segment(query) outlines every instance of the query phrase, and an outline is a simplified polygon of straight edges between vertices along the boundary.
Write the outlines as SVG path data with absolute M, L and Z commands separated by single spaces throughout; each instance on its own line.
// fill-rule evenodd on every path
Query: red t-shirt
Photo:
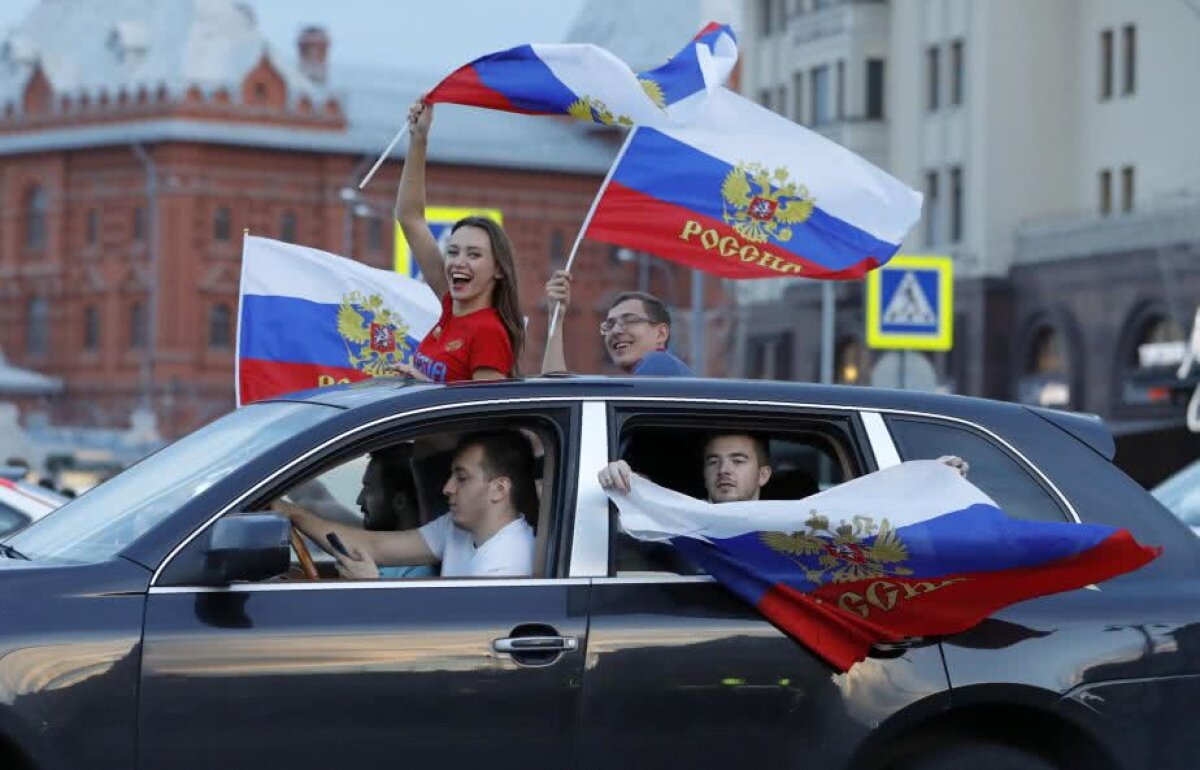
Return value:
M 458 317 L 453 314 L 451 297 L 447 292 L 442 298 L 442 312 L 438 322 L 419 344 L 414 359 L 414 366 L 434 382 L 443 383 L 471 380 L 475 370 L 481 368 L 495 369 L 508 377 L 513 370 L 513 351 L 511 341 L 497 311 L 490 306 Z

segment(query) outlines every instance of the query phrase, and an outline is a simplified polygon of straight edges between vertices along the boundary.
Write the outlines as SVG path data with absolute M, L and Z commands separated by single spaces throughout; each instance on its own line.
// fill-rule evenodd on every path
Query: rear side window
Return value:
M 0 502 L 0 540 L 9 533 L 28 523 L 30 518 L 26 515 L 4 503 Z
M 1033 473 L 1008 452 L 987 437 L 967 429 L 943 423 L 909 418 L 888 417 L 887 422 L 902 460 L 935 459 L 944 455 L 957 455 L 969 463 L 968 479 L 990 497 L 1009 515 L 1015 518 L 1050 522 L 1070 520 L 1069 516 Z

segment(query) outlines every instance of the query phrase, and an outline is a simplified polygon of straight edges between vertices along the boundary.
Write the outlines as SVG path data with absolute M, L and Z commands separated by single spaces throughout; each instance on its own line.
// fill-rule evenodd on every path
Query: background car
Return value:
M 0 478 L 0 540 L 32 522 L 41 518 L 66 502 L 67 498 L 39 486 L 6 478 Z
M 1151 494 L 1200 536 L 1200 459 L 1190 464 L 1174 474 L 1152 489 Z

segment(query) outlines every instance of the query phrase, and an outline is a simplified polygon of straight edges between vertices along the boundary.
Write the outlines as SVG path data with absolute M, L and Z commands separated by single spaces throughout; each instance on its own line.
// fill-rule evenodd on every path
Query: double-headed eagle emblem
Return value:
M 337 316 L 337 329 L 345 344 L 350 364 L 358 370 L 370 376 L 386 375 L 390 366 L 408 360 L 409 353 L 406 341 L 408 330 L 407 325 L 400 316 L 384 306 L 382 297 L 377 294 L 366 295 L 358 291 L 353 291 L 343 297 Z
M 789 180 L 787 168 L 778 167 L 772 172 L 760 163 L 739 163 L 727 175 L 722 185 L 723 207 L 722 220 L 748 241 L 755 243 L 764 242 L 772 238 L 782 242 L 790 240 L 793 234 L 793 227 L 806 221 L 813 211 L 814 201 L 807 188 Z
M 843 521 L 834 529 L 828 518 L 813 511 L 805 525 L 808 530 L 790 533 L 780 532 L 765 532 L 760 536 L 765 545 L 778 552 L 793 557 L 804 568 L 806 579 L 819 584 L 826 582 L 843 583 L 889 576 L 912 575 L 912 570 L 902 565 L 909 557 L 907 548 L 886 519 L 877 526 L 872 518 L 855 515 L 850 522 Z
M 602 100 L 585 95 L 571 104 L 567 111 L 570 116 L 578 120 L 603 125 L 619 125 L 628 127 L 633 125 L 633 120 L 627 115 L 614 115 Z M 660 84 L 649 78 L 642 77 L 637 79 L 648 98 L 660 109 L 665 109 L 666 103 L 665 94 Z

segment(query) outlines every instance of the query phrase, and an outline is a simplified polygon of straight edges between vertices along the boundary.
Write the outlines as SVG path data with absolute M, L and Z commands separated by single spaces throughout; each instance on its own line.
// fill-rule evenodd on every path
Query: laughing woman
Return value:
M 409 110 L 410 140 L 398 190 L 395 214 L 412 252 L 429 286 L 441 298 L 442 310 L 439 321 L 418 346 L 412 365 L 400 364 L 394 370 L 417 379 L 442 383 L 469 380 L 490 380 L 516 376 L 524 339 L 512 245 L 501 227 L 489 219 L 473 216 L 455 222 L 444 258 L 425 218 L 425 171 L 428 136 L 434 107 L 418 100 Z

